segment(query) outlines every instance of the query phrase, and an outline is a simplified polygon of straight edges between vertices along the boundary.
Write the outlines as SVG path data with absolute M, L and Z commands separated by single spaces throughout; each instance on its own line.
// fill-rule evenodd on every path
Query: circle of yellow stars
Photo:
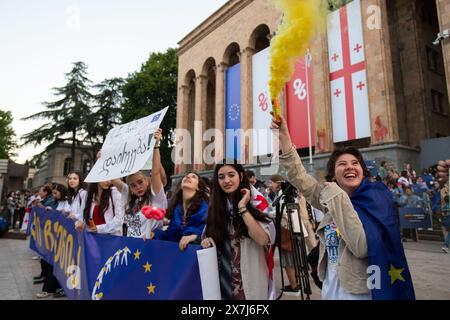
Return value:
M 152 283 L 150 283 L 147 287 L 149 296 L 151 294 L 155 294 L 155 290 L 156 286 Z M 142 266 L 144 269 L 144 273 L 151 272 L 152 263 L 151 265 L 147 260 L 146 263 Z M 138 248 L 134 253 L 134 260 L 139 260 L 141 255 L 141 253 Z

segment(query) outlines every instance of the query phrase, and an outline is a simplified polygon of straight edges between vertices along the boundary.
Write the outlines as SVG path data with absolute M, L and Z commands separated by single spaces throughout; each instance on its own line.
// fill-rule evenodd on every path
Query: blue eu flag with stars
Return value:
M 398 217 L 392 197 L 389 191 L 385 185 L 379 182 L 370 182 L 366 177 L 359 187 L 351 195 L 351 201 L 363 225 L 366 236 L 368 248 L 368 266 L 379 266 L 381 276 L 380 287 L 371 290 L 373 300 L 415 300 L 415 295 L 411 275 L 409 270 L 400 236 Z
M 178 247 L 178 243 L 158 240 L 144 241 L 142 239 L 85 233 L 85 246 L 90 248 L 85 253 L 85 259 L 89 289 L 92 300 L 117 299 L 144 300 L 183 300 L 188 299 L 192 300 L 203 299 L 198 263 L 196 252 L 200 247 L 196 245 L 189 245 L 182 253 Z
M 240 159 L 240 136 L 238 131 L 241 127 L 241 104 L 240 75 L 241 69 L 240 64 L 227 68 L 226 75 L 226 108 L 225 112 L 226 118 L 226 159 Z

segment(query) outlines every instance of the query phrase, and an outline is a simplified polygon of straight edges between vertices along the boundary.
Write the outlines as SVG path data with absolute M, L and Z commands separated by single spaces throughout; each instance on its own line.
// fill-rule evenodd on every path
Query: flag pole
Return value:
M 308 135 L 309 155 L 309 163 L 310 171 L 311 173 L 313 168 L 312 153 L 312 147 L 311 128 L 310 105 L 309 88 L 310 88 L 309 83 L 309 76 L 308 78 L 309 72 L 309 68 L 311 65 L 311 56 L 308 48 L 308 50 L 306 56 L 306 75 L 307 103 L 307 108 L 308 128 Z

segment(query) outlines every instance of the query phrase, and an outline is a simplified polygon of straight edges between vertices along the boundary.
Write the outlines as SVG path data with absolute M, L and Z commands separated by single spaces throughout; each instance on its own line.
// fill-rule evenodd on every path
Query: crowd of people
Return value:
M 295 293 L 300 290 L 292 254 L 291 227 L 286 212 L 281 212 L 281 226 L 276 226 L 277 209 L 271 203 L 282 194 L 283 183 L 288 180 L 298 191 L 295 201 L 300 205 L 300 218 L 308 254 L 317 250 L 316 265 L 311 264 L 315 282 L 321 288 L 323 299 L 414 299 L 414 292 L 410 278 L 400 292 L 393 290 L 382 296 L 367 286 L 367 267 L 374 263 L 373 256 L 382 256 L 390 262 L 393 258 L 409 273 L 401 241 L 396 208 L 403 206 L 421 206 L 440 216 L 445 237 L 443 250 L 448 253 L 449 237 L 445 222 L 448 215 L 448 162 L 439 163 L 434 174 L 427 170 L 419 177 L 409 164 L 399 173 L 386 163 L 382 163 L 377 177 L 371 177 L 360 152 L 356 148 L 349 147 L 333 152 L 327 166 L 326 182 L 319 182 L 306 172 L 290 139 L 285 120 L 281 117 L 281 122 L 272 122 L 272 128 L 280 130 L 280 161 L 288 176 L 274 175 L 266 182 L 259 181 L 254 172 L 235 162 L 216 164 L 211 180 L 193 172 L 186 172 L 171 193 L 166 192 L 167 178 L 159 153 L 161 130 L 155 132 L 154 137 L 157 141 L 153 152 L 152 169 L 149 174 L 140 171 L 122 179 L 86 184 L 82 175 L 77 172 L 70 172 L 67 177 L 67 184 L 49 183 L 39 188 L 38 192 L 10 193 L 7 199 L 7 208 L 12 227 L 21 222 L 25 211 L 33 206 L 57 211 L 73 220 L 77 230 L 122 236 L 178 242 L 179 250 L 184 250 L 190 244 L 198 244 L 205 248 L 215 245 L 218 255 L 220 290 L 223 299 L 274 299 L 273 253 L 275 245 L 280 248 L 281 264 L 288 276 L 289 284 L 281 289 L 287 293 Z M 40 258 L 42 273 L 34 278 L 34 284 L 43 284 L 42 290 L 36 297 L 61 297 L 65 295 L 53 273 L 53 267 Z M 165 210 L 164 220 L 147 214 L 148 207 Z M 398 230 L 381 227 L 389 220 Z M 387 252 L 396 256 L 389 258 Z

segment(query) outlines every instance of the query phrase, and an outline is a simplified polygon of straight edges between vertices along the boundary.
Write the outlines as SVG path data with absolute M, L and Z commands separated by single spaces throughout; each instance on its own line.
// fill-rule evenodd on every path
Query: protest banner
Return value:
M 419 208 L 409 207 L 406 206 L 399 209 L 400 226 L 405 229 L 410 228 L 417 228 L 415 229 L 421 228 L 425 229 L 432 228 L 432 218 L 430 213 L 423 208 Z
M 117 299 L 128 300 L 198 300 L 221 299 L 218 273 L 216 248 L 203 249 L 198 245 L 190 244 L 184 251 L 180 250 L 177 242 L 154 240 L 107 235 L 75 230 L 73 221 L 56 210 L 46 211 L 42 208 L 34 207 L 30 241 L 30 248 L 35 251 L 46 261 L 53 266 L 53 273 L 69 299 L 86 300 L 113 300 Z
M 106 181 L 119 178 L 130 175 L 144 168 L 149 169 L 148 163 L 153 154 L 153 149 L 156 141 L 153 137 L 154 132 L 158 129 L 168 109 L 168 106 L 162 110 L 145 117 L 113 128 L 109 131 L 101 150 L 101 155 L 87 176 L 84 182 L 97 182 Z
M 366 160 L 364 161 L 366 165 L 366 166 L 370 173 L 371 177 L 377 177 L 378 175 L 378 168 L 377 168 L 375 160 Z

